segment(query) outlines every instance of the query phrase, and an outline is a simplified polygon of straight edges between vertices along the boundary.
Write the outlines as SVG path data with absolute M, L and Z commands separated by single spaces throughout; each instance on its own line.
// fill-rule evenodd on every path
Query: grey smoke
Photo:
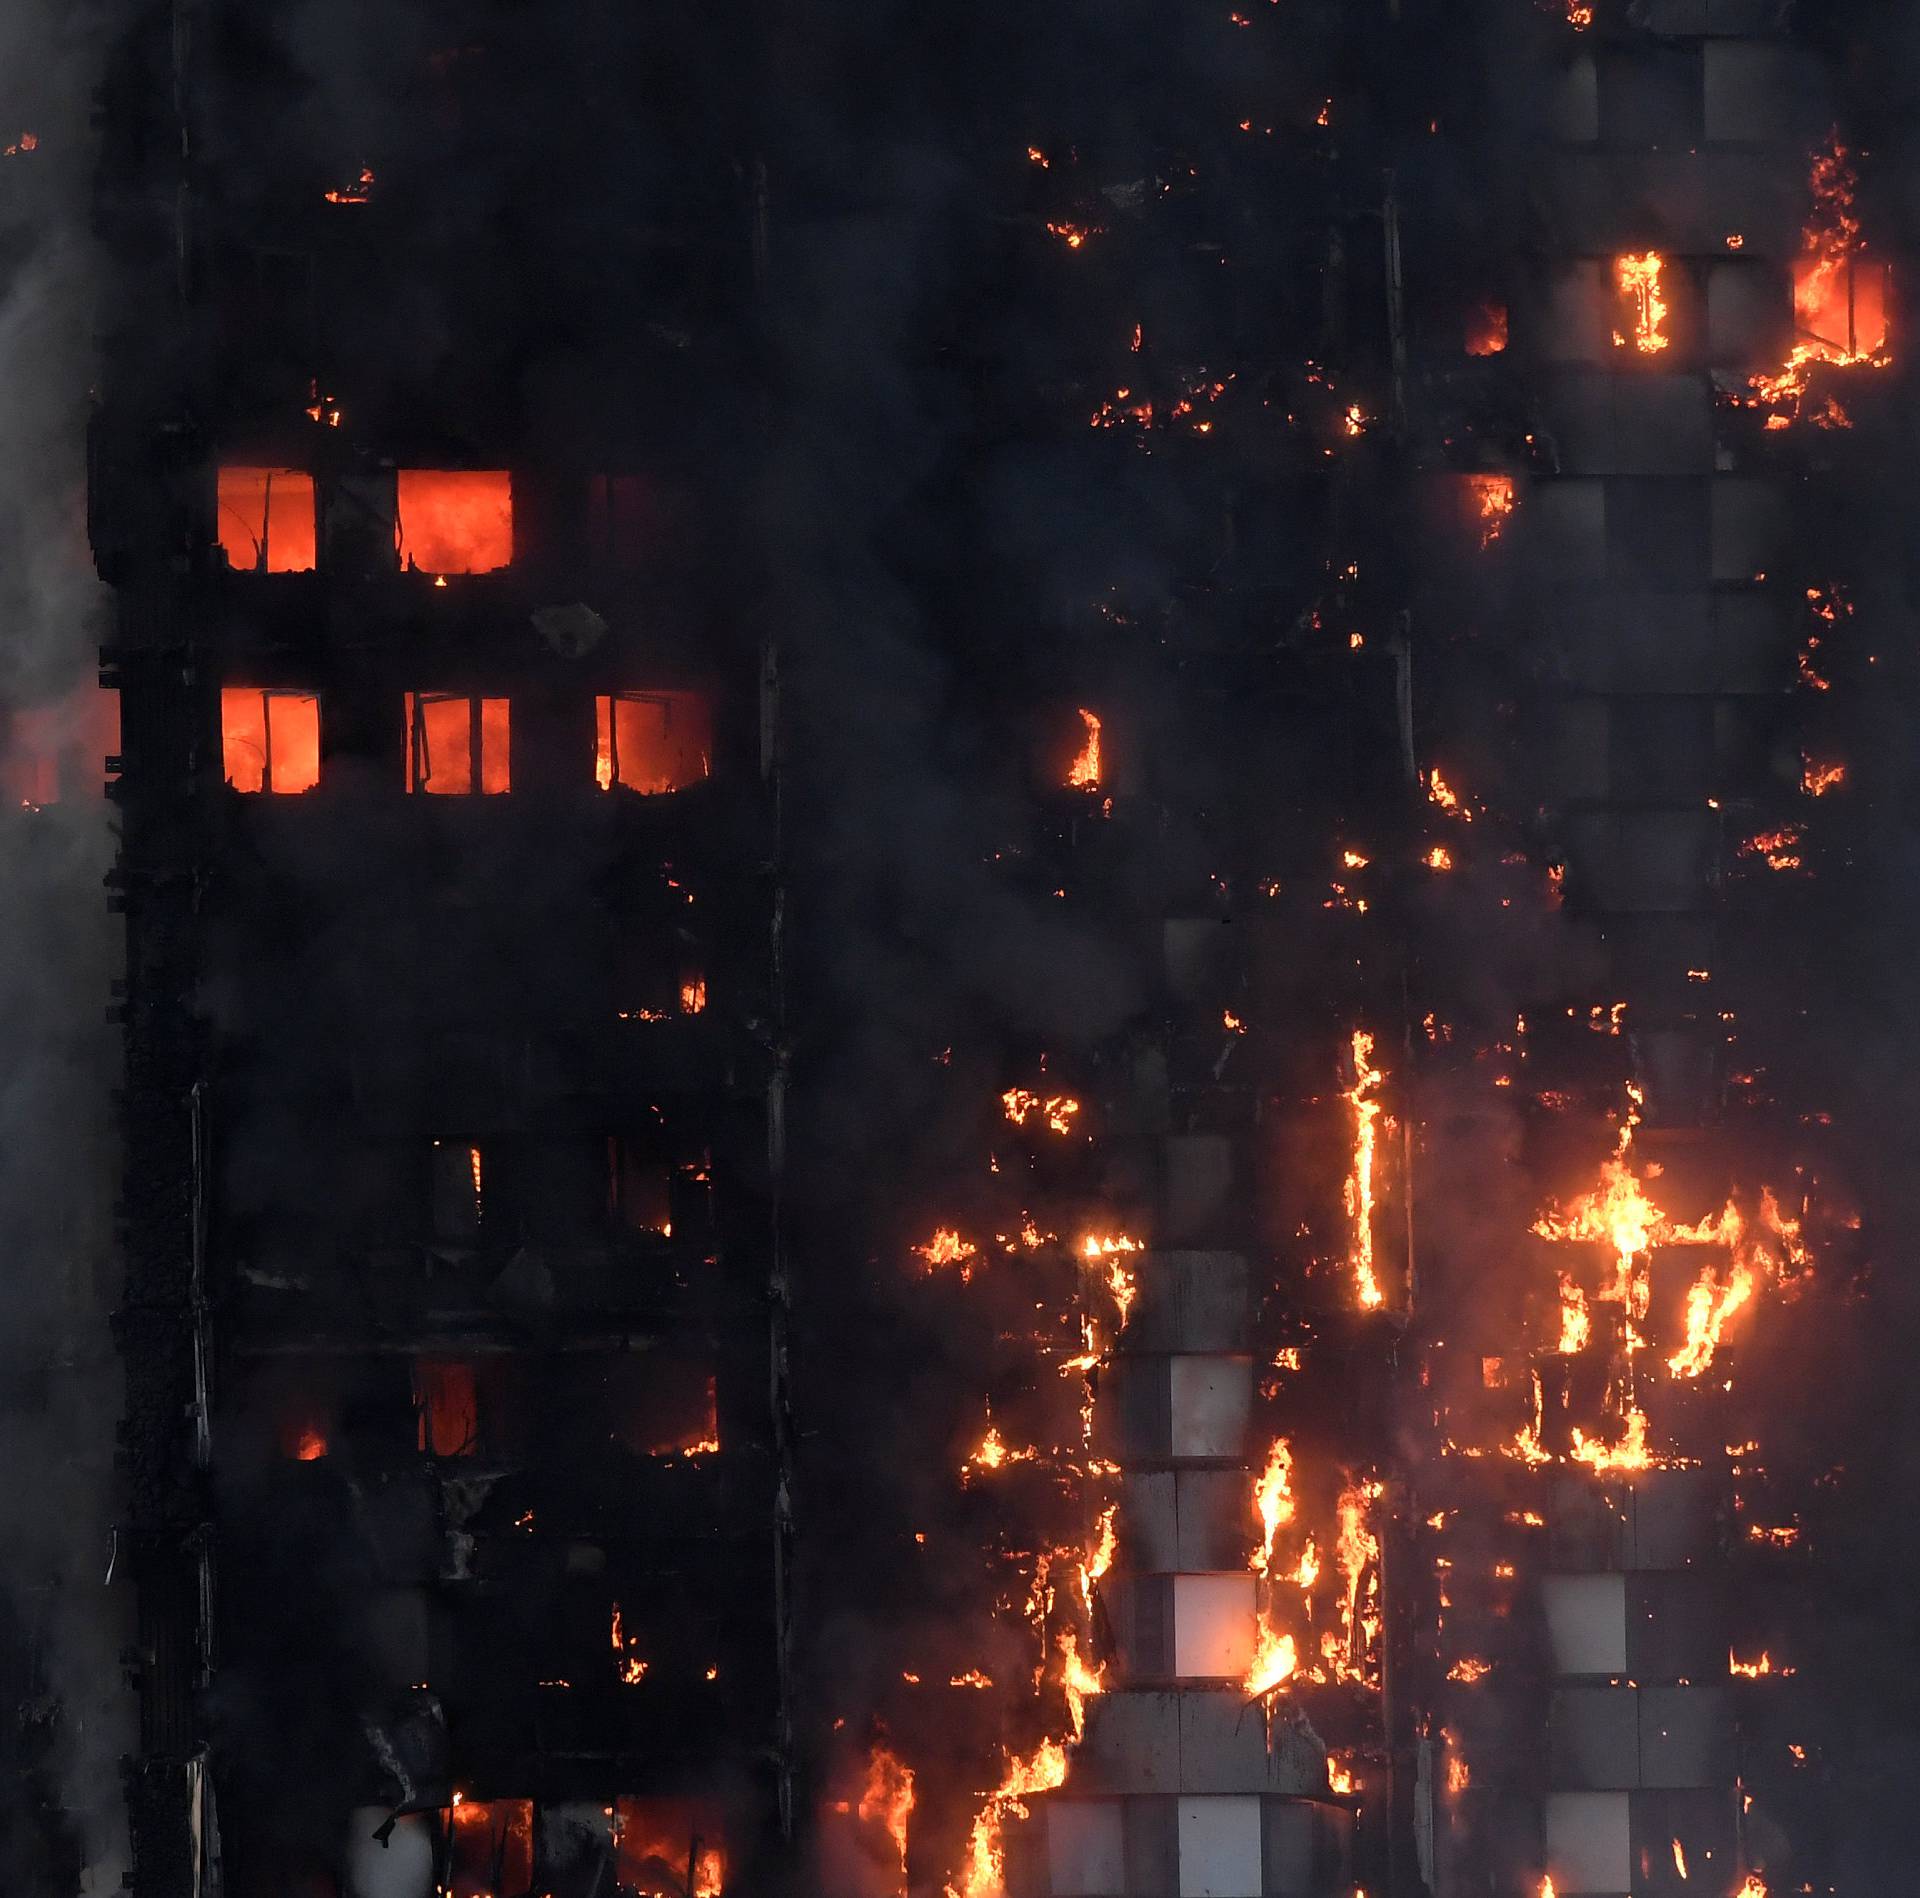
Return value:
M 34 134 L 36 147 L 0 161 L 0 709 L 0 774 L 17 768 L 16 715 L 34 716 L 36 745 L 57 749 L 61 798 L 39 810 L 0 810 L 0 1215 L 0 1454 L 10 1478 L 0 1489 L 0 1591 L 21 1644 L 34 1717 L 49 1738 L 51 1781 L 36 1794 L 11 1784 L 0 1797 L 0 1820 L 65 1835 L 87 1892 L 117 1889 L 128 1858 L 118 1762 L 133 1745 L 132 1708 L 118 1662 L 129 1624 L 129 1590 L 106 1585 L 114 1504 L 113 1450 L 122 1389 L 109 1327 L 114 1162 L 111 1105 L 118 1047 L 104 1016 L 118 950 L 101 880 L 112 855 L 94 680 L 106 595 L 93 576 L 85 536 L 85 428 L 96 281 L 86 207 L 92 162 L 89 104 L 112 18 L 103 6 L 32 0 L 0 15 L 0 147 Z M 66 1856 L 53 1852 L 26 1869 L 22 1898 L 72 1890 Z

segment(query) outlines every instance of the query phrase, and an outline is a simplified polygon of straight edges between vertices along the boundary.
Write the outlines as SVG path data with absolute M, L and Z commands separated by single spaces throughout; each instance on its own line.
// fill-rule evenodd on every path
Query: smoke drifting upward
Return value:
M 119 1668 L 127 1594 L 106 1587 L 114 1503 L 113 1450 L 122 1389 L 108 1324 L 114 1032 L 104 1019 L 116 953 L 102 880 L 112 852 L 102 778 L 113 718 L 94 680 L 105 595 L 93 576 L 84 531 L 84 455 L 94 272 L 86 215 L 92 163 L 87 107 L 108 20 L 105 9 L 39 0 L 9 8 L 0 24 L 0 525 L 0 924 L 0 1257 L 0 1463 L 0 1667 L 9 1714 L 0 1748 L 0 1885 L 24 1897 L 117 1889 L 127 1858 L 118 1761 L 132 1744 L 131 1704 Z

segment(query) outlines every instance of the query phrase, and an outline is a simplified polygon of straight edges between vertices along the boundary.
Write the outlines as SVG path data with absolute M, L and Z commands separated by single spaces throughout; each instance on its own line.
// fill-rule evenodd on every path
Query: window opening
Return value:
M 711 716 L 704 696 L 688 691 L 633 691 L 599 696 L 596 700 L 596 781 L 603 791 L 618 785 L 646 796 L 674 792 L 711 775 Z
M 510 700 L 504 699 L 441 693 L 407 693 L 405 703 L 407 735 L 407 790 L 434 795 L 469 795 L 477 788 L 484 794 L 506 793 L 510 787 Z
M 237 571 L 277 573 L 314 570 L 316 555 L 316 500 L 313 476 L 302 470 L 251 466 L 221 466 L 217 474 L 217 540 L 231 567 Z
M 320 713 L 318 693 L 297 689 L 223 687 L 221 693 L 222 752 L 225 783 L 242 793 L 297 794 L 313 789 L 319 779 Z

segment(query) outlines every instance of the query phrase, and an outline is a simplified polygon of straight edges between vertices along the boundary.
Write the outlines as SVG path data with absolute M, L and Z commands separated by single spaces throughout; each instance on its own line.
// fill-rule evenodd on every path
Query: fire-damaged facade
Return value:
M 952 19 L 611 8 L 433 7 L 379 33 L 329 8 L 158 8 L 118 44 L 102 90 L 98 222 L 115 274 L 91 445 L 90 540 L 117 607 L 101 677 L 121 694 L 113 903 L 125 916 L 123 1571 L 137 1593 L 140 1747 L 126 1774 L 138 1898 L 657 1898 L 816 1891 L 857 1898 L 1740 1898 L 1850 1888 L 1833 1789 L 1844 1701 L 1819 1695 L 1819 1521 L 1844 1486 L 1795 1335 L 1851 1325 L 1873 1221 L 1807 985 L 1833 977 L 1810 889 L 1872 859 L 1863 734 L 1899 589 L 1868 478 L 1903 385 L 1899 209 L 1873 172 L 1876 90 L 1775 0 L 1369 0 L 1051 21 L 1007 0 Z

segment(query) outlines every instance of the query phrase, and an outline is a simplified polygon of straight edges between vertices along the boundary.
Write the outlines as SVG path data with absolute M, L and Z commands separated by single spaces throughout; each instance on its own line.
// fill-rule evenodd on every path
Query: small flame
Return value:
M 1467 1684 L 1475 1684 L 1491 1672 L 1491 1663 L 1476 1657 L 1463 1657 L 1450 1667 L 1447 1674 L 1447 1680 Z
M 911 1248 L 914 1253 L 925 1261 L 928 1272 L 949 1265 L 959 1265 L 963 1282 L 971 1278 L 971 1263 L 980 1254 L 977 1245 L 964 1239 L 955 1229 L 937 1228 L 929 1242 Z
M 1803 755 L 1802 790 L 1808 796 L 1818 798 L 1846 781 L 1846 766 L 1839 762 L 1819 762 Z

